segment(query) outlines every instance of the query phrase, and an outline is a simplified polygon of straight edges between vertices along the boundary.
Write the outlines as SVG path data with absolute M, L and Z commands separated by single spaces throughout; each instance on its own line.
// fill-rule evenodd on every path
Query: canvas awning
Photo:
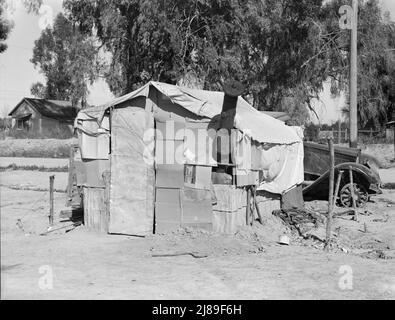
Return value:
M 221 113 L 224 96 L 223 92 L 192 89 L 153 81 L 130 93 L 115 99 L 104 105 L 85 109 L 79 112 L 75 121 L 75 127 L 79 127 L 78 121 L 96 119 L 100 124 L 107 109 L 137 97 L 142 96 L 148 97 L 150 88 L 155 88 L 174 103 L 199 116 L 208 118 L 210 119 Z M 292 144 L 302 141 L 293 128 L 286 125 L 281 121 L 276 119 L 257 110 L 247 103 L 243 98 L 239 97 L 236 108 L 236 114 L 234 124 L 236 128 L 249 135 L 252 139 L 261 143 L 278 144 Z

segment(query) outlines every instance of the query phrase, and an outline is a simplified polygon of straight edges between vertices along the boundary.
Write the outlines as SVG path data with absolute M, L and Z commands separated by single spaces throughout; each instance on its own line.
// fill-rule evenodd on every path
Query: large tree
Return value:
M 5 13 L 5 0 L 0 0 L 0 53 L 4 52 L 7 48 L 7 46 L 4 42 L 7 38 L 12 27 L 12 26 L 11 22 L 6 19 L 4 15 Z
M 105 50 L 110 53 L 109 65 L 105 77 L 111 89 L 116 95 L 129 92 L 149 80 L 163 81 L 173 83 L 195 78 L 206 89 L 221 89 L 222 81 L 232 78 L 242 81 L 246 86 L 246 95 L 257 109 L 289 111 L 296 124 L 303 123 L 307 118 L 312 99 L 319 97 L 324 81 L 331 79 L 333 94 L 347 89 L 349 32 L 338 30 L 338 9 L 346 0 L 325 1 L 321 0 L 121 0 L 64 0 L 65 13 L 79 28 L 80 32 L 88 36 L 96 36 Z M 362 122 L 384 117 L 386 106 L 385 82 L 387 88 L 391 65 L 388 52 L 389 24 L 383 21 L 381 12 L 376 0 L 361 1 L 359 39 L 359 114 Z
M 395 24 L 389 19 L 389 15 L 382 12 L 378 0 L 368 0 L 359 2 L 358 23 L 358 116 L 360 125 L 363 126 L 369 123 L 378 127 L 386 122 L 388 110 L 393 104 L 393 92 L 392 87 L 395 82 L 394 71 L 395 63 L 393 45 L 395 34 Z M 350 30 L 339 31 L 337 10 L 343 4 L 349 4 L 347 0 L 333 0 L 325 5 L 319 22 L 320 34 L 331 35 L 332 39 L 328 44 L 328 49 L 318 54 L 326 60 L 326 64 L 330 69 L 330 78 L 332 82 L 332 93 L 336 95 L 343 91 L 348 96 L 350 36 Z M 320 36 L 317 41 L 324 42 L 324 37 Z
M 311 89 L 317 91 L 323 81 L 314 81 L 303 72 L 298 72 L 307 57 L 313 53 L 310 41 L 310 26 L 313 20 L 317 20 L 321 8 L 322 0 L 285 0 L 280 2 L 273 0 L 260 1 L 256 0 L 149 0 L 135 0 L 111 1 L 95 0 L 88 3 L 82 0 L 66 0 L 64 4 L 67 13 L 79 26 L 82 32 L 97 35 L 105 48 L 113 55 L 107 77 L 111 90 L 117 94 L 128 92 L 148 80 L 159 80 L 175 83 L 187 75 L 192 74 L 204 81 L 204 87 L 208 89 L 220 89 L 222 82 L 230 77 L 243 81 L 248 87 L 246 94 L 252 95 L 255 106 L 264 109 L 274 109 L 289 92 L 290 88 L 297 86 L 301 91 L 306 81 L 310 81 L 307 92 Z
M 240 36 L 239 18 L 236 13 L 240 8 L 235 1 L 183 0 L 128 0 L 92 1 L 88 2 L 81 0 L 71 0 L 64 3 L 70 18 L 78 23 L 80 30 L 86 34 L 97 36 L 107 51 L 111 53 L 111 60 L 107 74 L 107 80 L 112 91 L 117 94 L 128 92 L 149 80 L 165 81 L 175 83 L 186 75 L 192 73 L 201 79 L 206 79 L 206 87 L 216 86 L 216 81 L 226 77 L 237 69 L 236 73 L 241 73 L 240 54 L 235 52 Z
M 38 83 L 33 84 L 31 90 L 32 94 L 41 98 L 67 100 L 71 101 L 73 105 L 78 105 L 85 106 L 88 92 L 88 84 L 93 82 L 96 78 L 97 74 L 97 69 L 99 65 L 97 61 L 97 49 L 92 39 L 81 34 L 75 26 L 61 13 L 56 16 L 53 27 L 48 27 L 42 31 L 40 38 L 36 40 L 31 61 L 45 75 L 46 84 Z

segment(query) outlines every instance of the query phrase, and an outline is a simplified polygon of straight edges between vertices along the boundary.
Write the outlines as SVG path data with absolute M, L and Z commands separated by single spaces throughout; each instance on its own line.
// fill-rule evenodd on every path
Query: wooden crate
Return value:
M 97 188 L 83 187 L 83 193 L 84 215 L 84 224 L 87 229 L 103 233 L 108 233 L 108 218 L 106 202 L 106 188 Z
M 213 207 L 213 229 L 215 233 L 229 234 L 233 234 L 237 232 L 239 228 L 246 225 L 246 191 L 242 188 L 237 188 L 233 185 L 214 185 L 214 189 L 217 202 Z

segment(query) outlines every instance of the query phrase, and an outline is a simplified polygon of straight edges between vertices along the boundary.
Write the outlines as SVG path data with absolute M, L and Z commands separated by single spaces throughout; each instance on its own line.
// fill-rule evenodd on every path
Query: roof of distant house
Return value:
M 21 100 L 9 114 L 9 116 L 13 116 L 13 115 L 23 102 L 25 102 L 35 110 L 42 115 L 46 117 L 55 119 L 59 120 L 70 121 L 74 120 L 78 112 L 77 108 L 72 106 L 71 102 L 58 100 L 52 100 L 33 98 L 26 98 L 26 97 Z

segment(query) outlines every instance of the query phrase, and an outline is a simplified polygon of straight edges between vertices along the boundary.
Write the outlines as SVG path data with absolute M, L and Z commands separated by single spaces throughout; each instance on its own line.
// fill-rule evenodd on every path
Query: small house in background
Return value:
M 15 129 L 24 130 L 38 134 L 43 134 L 53 132 L 53 130 L 69 130 L 72 134 L 74 120 L 78 112 L 77 108 L 71 106 L 71 102 L 66 101 L 31 98 L 23 98 L 8 115 L 12 118 L 12 128 Z

